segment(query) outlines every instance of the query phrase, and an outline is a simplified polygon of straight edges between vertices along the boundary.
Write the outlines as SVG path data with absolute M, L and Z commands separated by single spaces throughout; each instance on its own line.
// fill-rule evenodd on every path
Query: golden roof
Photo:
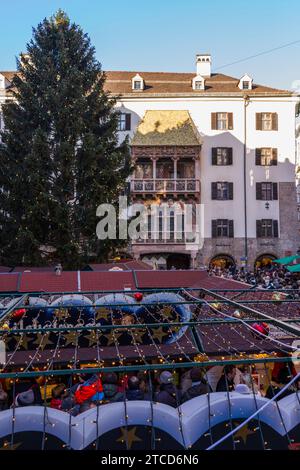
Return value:
M 188 111 L 184 110 L 165 110 L 161 111 L 153 110 L 147 110 L 137 129 L 132 141 L 130 145 L 139 146 L 197 146 L 201 144 L 200 136 Z

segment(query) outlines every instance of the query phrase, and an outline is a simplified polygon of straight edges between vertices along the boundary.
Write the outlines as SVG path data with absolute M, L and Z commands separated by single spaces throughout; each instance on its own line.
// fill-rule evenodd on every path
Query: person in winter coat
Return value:
M 183 403 L 191 399 L 201 395 L 209 393 L 212 391 L 211 388 L 207 382 L 208 381 L 204 378 L 206 373 L 204 369 L 199 367 L 196 367 L 192 369 L 190 373 L 190 377 L 192 381 L 192 386 L 183 394 L 182 399 L 182 403 Z
M 126 391 L 126 399 L 129 400 L 144 400 L 144 394 L 142 390 L 140 388 L 140 381 L 137 376 L 132 376 L 128 378 L 128 387 Z
M 171 406 L 175 408 L 180 404 L 181 396 L 180 392 L 179 392 L 174 384 L 174 378 L 172 374 L 168 371 L 163 371 L 159 377 L 160 387 L 160 391 L 156 395 L 156 401 Z
M 42 399 L 40 391 L 38 384 L 33 384 L 29 389 L 16 395 L 12 407 L 16 407 L 35 406 L 42 405 Z
M 79 385 L 75 392 L 74 397 L 76 405 L 82 405 L 86 401 L 92 400 L 93 401 L 99 401 L 103 400 L 104 396 L 102 383 L 99 374 L 94 374 L 94 375 L 83 383 L 84 384 Z
M 291 381 L 293 376 L 287 366 L 285 366 L 280 370 L 276 379 L 274 378 L 267 390 L 265 397 L 270 399 L 279 393 L 282 388 L 283 388 Z M 288 387 L 276 400 L 280 400 L 285 397 L 297 391 L 297 384 L 294 383 Z
M 234 391 L 235 387 L 235 383 L 234 381 L 237 371 L 236 367 L 233 365 L 229 364 L 224 367 L 224 370 L 222 375 L 218 382 L 216 389 L 216 392 L 220 392 L 227 391 L 229 392 Z
M 104 400 L 108 401 L 109 402 L 115 402 L 120 401 L 124 399 L 124 393 L 119 391 L 118 390 L 118 378 L 116 374 L 114 373 L 107 373 L 103 375 L 102 380 L 103 386 Z
M 53 388 L 51 394 L 52 394 L 52 398 L 50 403 L 50 407 L 61 411 L 63 399 L 66 391 L 66 387 L 65 384 L 62 383 Z

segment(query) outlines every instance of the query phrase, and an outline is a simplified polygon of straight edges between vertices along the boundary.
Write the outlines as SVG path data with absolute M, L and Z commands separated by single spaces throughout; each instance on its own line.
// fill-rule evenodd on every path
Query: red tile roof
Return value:
M 143 270 L 139 265 L 138 269 L 119 271 L 81 271 L 78 280 L 78 272 L 70 272 L 64 271 L 59 277 L 53 272 L 43 272 L 39 271 L 15 273 L 0 273 L 0 292 L 41 292 L 77 292 L 80 286 L 80 291 L 106 291 L 123 290 L 127 287 L 133 290 L 145 288 L 180 288 L 184 287 L 214 289 L 247 289 L 251 286 L 239 282 L 208 275 L 206 271 L 179 270 L 177 271 L 165 271 Z
M 244 96 L 246 90 L 240 90 L 238 86 L 240 79 L 218 73 L 214 73 L 205 80 L 205 90 L 192 90 L 192 81 L 196 73 L 143 72 L 137 71 L 106 71 L 106 76 L 105 89 L 114 95 L 130 95 L 138 98 L 149 95 L 188 95 L 201 96 L 219 94 L 231 94 Z M 261 95 L 266 96 L 270 95 L 291 96 L 293 92 L 286 90 L 282 90 L 257 84 L 253 84 L 253 90 L 247 90 L 247 94 L 251 96 Z M 144 80 L 145 86 L 144 91 L 132 91 L 132 79 L 138 72 Z M 12 77 L 17 73 L 12 71 L 0 71 L 11 83 Z
M 111 290 L 111 291 L 118 290 L 124 290 L 125 287 L 135 290 L 135 283 L 133 273 L 128 271 L 119 271 L 113 272 L 104 271 L 100 272 L 80 272 L 81 286 L 81 292 L 90 291 L 88 292 Z
M 18 291 L 18 287 L 19 275 L 18 273 L 10 274 L 4 273 L 0 273 L 0 292 L 14 292 Z
M 199 288 L 201 287 L 209 289 L 245 289 L 251 286 L 239 282 L 208 275 L 206 271 L 194 270 L 173 271 L 153 271 L 137 272 L 136 274 L 138 286 L 140 288 L 171 288 L 190 287 Z
M 37 272 L 33 272 L 29 273 L 25 272 L 21 276 L 21 280 L 19 290 L 21 292 L 41 292 L 39 291 L 48 292 L 72 292 L 78 290 L 78 283 L 77 272 L 63 272 L 59 277 L 54 273 Z
M 157 95 L 191 94 L 198 96 L 209 94 L 232 94 L 244 96 L 246 90 L 240 90 L 238 86 L 240 79 L 218 73 L 214 73 L 205 80 L 205 90 L 192 90 L 192 81 L 197 73 L 174 73 L 152 72 L 120 71 L 107 71 L 106 74 L 107 79 L 105 83 L 105 89 L 115 95 L 129 95 L 137 97 L 137 98 L 152 94 Z M 252 90 L 247 90 L 247 95 L 292 95 L 292 92 L 285 90 L 281 90 L 265 86 L 254 84 Z M 136 91 L 132 90 L 132 79 L 138 72 L 144 80 L 145 86 L 143 91 Z

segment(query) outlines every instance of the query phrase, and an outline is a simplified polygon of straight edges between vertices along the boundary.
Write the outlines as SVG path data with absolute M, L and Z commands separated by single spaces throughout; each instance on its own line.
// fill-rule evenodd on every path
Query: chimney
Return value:
M 211 75 L 211 55 L 209 54 L 197 54 L 196 57 L 197 75 L 199 75 L 203 77 L 210 77 Z

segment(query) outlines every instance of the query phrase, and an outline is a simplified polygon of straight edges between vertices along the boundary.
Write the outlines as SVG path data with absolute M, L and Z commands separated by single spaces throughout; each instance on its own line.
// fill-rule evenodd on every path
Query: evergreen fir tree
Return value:
M 0 223 L 1 227 L 0 244 L 1 263 L 12 265 L 21 264 L 36 265 L 58 260 L 67 268 L 78 268 L 93 258 L 99 260 L 106 259 L 119 242 L 113 241 L 100 242 L 96 236 L 96 209 L 100 203 L 116 203 L 130 172 L 129 148 L 127 141 L 119 146 L 117 135 L 117 115 L 114 110 L 115 100 L 104 91 L 105 75 L 95 57 L 95 52 L 88 37 L 78 25 L 72 24 L 66 14 L 60 10 L 53 18 L 46 19 L 33 30 L 33 37 L 27 46 L 27 52 L 18 63 L 18 73 L 13 80 L 13 93 L 15 100 L 4 105 L 3 113 L 5 126 L 0 149 L 1 166 L 0 171 Z

